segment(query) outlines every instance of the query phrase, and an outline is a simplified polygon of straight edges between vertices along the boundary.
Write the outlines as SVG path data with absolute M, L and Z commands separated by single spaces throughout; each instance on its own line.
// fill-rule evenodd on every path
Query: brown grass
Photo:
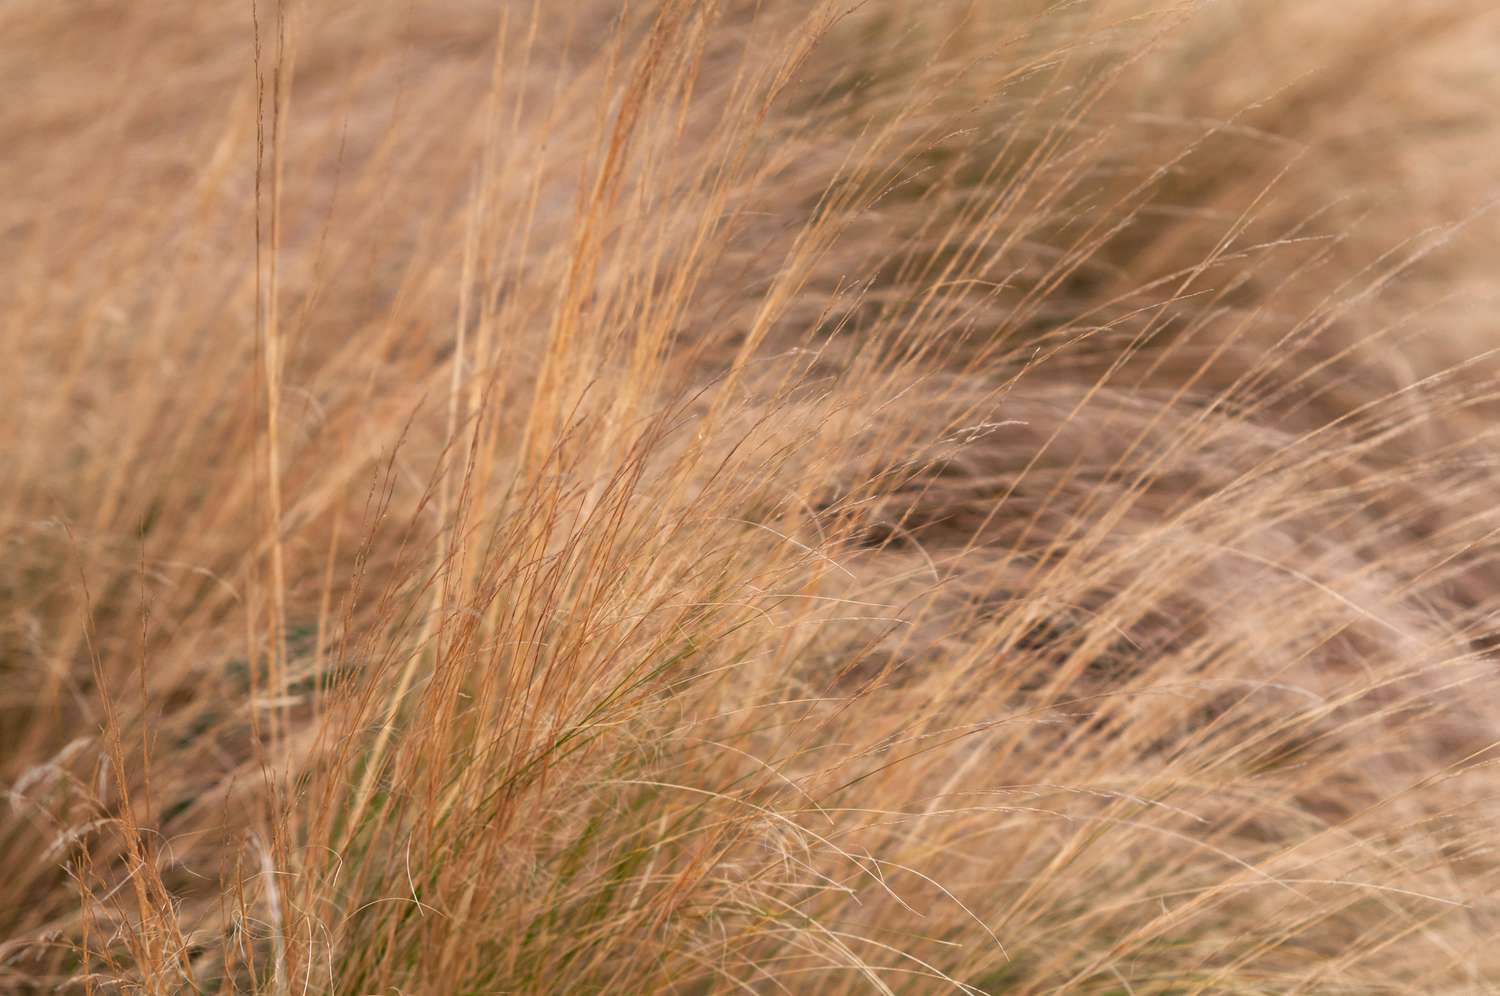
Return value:
M 1222 0 L 1218 3 L 719 0 L 428 0 L 376 5 L 15 0 L 0 7 L 0 330 L 0 541 L 0 990 L 102 993 L 1479 993 L 1500 985 L 1496 759 L 1500 625 L 1500 368 L 1493 357 L 1500 159 L 1500 19 L 1486 0 Z

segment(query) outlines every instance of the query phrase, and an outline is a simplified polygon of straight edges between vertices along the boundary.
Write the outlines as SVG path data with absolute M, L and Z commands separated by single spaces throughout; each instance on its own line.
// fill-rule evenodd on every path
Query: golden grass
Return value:
M 1462 993 L 1500 985 L 1496 790 L 1500 372 L 1492 354 L 1500 139 L 1500 18 L 1481 0 L 1136 2 L 439 0 L 373 5 L 18 0 L 0 7 L 0 288 L 2 296 L 0 559 L 0 990 L 104 993 Z

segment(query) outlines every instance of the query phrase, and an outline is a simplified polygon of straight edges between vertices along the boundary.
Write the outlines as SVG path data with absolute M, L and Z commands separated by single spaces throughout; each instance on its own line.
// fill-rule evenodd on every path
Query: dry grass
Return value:
M 1496 762 L 1500 628 L 1500 368 L 1492 355 L 1500 134 L 1500 20 L 1486 0 L 1237 0 L 1166 7 L 1140 2 L 440 0 L 378 5 L 14 0 L 0 8 L 1 397 L 0 558 L 0 990 L 102 993 L 1470 993 L 1500 985 Z

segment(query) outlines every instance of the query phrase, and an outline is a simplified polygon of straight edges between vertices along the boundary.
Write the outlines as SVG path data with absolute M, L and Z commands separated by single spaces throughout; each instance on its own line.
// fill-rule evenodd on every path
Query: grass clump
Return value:
M 0 109 L 0 242 L 5 245 L 0 500 L 0 849 L 0 989 L 92 993 L 955 993 L 1485 992 L 1496 983 L 1495 620 L 1500 612 L 1493 297 L 1496 15 L 1482 2 L 965 3 L 490 3 L 438 0 L 360 10 L 282 2 L 46 5 L 24 0 L 0 9 L 0 69 L 24 97 Z

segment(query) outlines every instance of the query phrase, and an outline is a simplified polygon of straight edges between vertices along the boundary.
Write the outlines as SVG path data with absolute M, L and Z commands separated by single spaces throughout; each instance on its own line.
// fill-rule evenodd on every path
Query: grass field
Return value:
M 1485 993 L 1500 988 L 1500 273 L 1500 13 L 1491 0 L 834 0 L 409 0 L 386 3 L 9 0 L 0 21 L 0 992 L 140 994 Z

